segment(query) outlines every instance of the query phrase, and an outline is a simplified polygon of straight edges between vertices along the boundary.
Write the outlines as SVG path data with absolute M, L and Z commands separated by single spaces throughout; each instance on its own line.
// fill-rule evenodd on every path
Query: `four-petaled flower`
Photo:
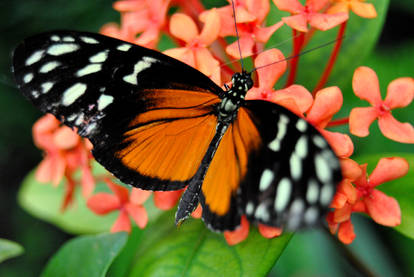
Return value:
M 292 28 L 298 31 L 303 32 L 308 32 L 308 24 L 316 29 L 325 31 L 334 27 L 348 20 L 348 14 L 345 12 L 336 13 L 334 14 L 320 13 L 320 11 L 324 9 L 329 4 L 329 0 L 307 0 L 305 5 L 303 5 L 297 0 L 273 0 L 274 4 L 281 10 L 290 12 L 292 16 L 282 18 L 283 22 Z
M 367 67 L 360 67 L 355 70 L 352 83 L 355 94 L 360 98 L 369 102 L 373 107 L 354 108 L 350 113 L 349 122 L 350 132 L 355 135 L 363 137 L 369 135 L 369 127 L 374 120 L 378 119 L 379 128 L 385 137 L 403 143 L 414 143 L 414 129 L 412 125 L 408 123 L 402 123 L 396 120 L 391 113 L 391 110 L 409 105 L 412 101 L 414 97 L 414 79 L 409 77 L 403 78 L 399 78 L 393 81 L 388 86 L 386 100 L 381 100 L 378 77 L 374 71 Z
M 87 205 L 91 210 L 97 214 L 102 215 L 118 210 L 119 212 L 119 216 L 111 228 L 111 232 L 125 231 L 130 232 L 131 228 L 131 223 L 129 217 L 131 217 L 140 229 L 145 227 L 148 221 L 147 213 L 143 205 L 143 204 L 151 194 L 151 192 L 134 188 L 130 191 L 124 187 L 116 184 L 106 177 L 105 182 L 114 194 L 102 192 L 96 194 L 90 197 L 87 201 Z
M 407 174 L 409 166 L 405 159 L 397 157 L 390 158 L 381 158 L 376 167 L 368 178 L 366 172 L 367 164 L 360 165 L 361 173 L 356 180 L 344 179 L 339 186 L 331 205 L 335 210 L 327 215 L 327 220 L 331 231 L 334 235 L 338 231 L 338 237 L 342 242 L 347 244 L 352 242 L 356 236 L 351 221 L 351 212 L 362 212 L 368 214 L 376 223 L 386 226 L 396 226 L 400 224 L 401 220 L 401 212 L 398 202 L 393 198 L 374 188 L 386 182 L 402 177 Z

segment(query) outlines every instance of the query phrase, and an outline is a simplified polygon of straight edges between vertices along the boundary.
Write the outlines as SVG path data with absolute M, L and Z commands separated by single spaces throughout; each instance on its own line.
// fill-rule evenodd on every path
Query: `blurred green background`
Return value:
M 0 237 L 15 241 L 22 245 L 25 250 L 24 254 L 0 264 L 0 276 L 38 276 L 47 261 L 58 248 L 71 237 L 54 226 L 34 218 L 19 207 L 16 200 L 16 195 L 20 184 L 25 175 L 38 164 L 42 157 L 40 151 L 33 146 L 31 135 L 31 125 L 41 114 L 29 102 L 25 100 L 14 85 L 10 70 L 11 66 L 11 54 L 15 46 L 25 37 L 41 32 L 54 29 L 70 29 L 96 31 L 107 22 L 119 21 L 119 14 L 112 9 L 112 2 L 100 0 L 94 1 L 75 0 L 71 1 L 17 0 L 18 1 L 0 1 L 0 197 Z M 411 0 L 391 1 L 384 28 L 374 52 L 365 60 L 361 61 L 361 65 L 372 66 L 379 76 L 383 94 L 388 83 L 397 77 L 408 76 L 414 77 L 414 33 L 409 25 L 414 17 L 414 7 Z M 290 243 L 270 275 L 275 276 L 353 276 L 358 275 L 336 244 L 332 236 L 319 230 L 296 234 Z M 354 216 L 353 221 L 356 227 L 357 238 L 350 248 L 372 271 L 381 276 L 414 276 L 414 264 L 411 259 L 414 248 L 414 242 L 395 231 L 375 224 L 363 217 Z M 376 141 L 352 138 L 356 143 L 356 148 L 364 153 L 374 153 L 379 149 L 384 149 L 388 152 L 414 152 L 413 145 L 404 145 L 388 141 L 381 136 L 376 126 L 370 129 Z M 399 120 L 413 122 L 412 105 L 403 111 L 394 113 Z M 364 105 L 353 96 L 348 87 L 344 87 L 345 100 L 356 105 Z M 349 112 L 351 106 L 345 106 L 345 112 Z

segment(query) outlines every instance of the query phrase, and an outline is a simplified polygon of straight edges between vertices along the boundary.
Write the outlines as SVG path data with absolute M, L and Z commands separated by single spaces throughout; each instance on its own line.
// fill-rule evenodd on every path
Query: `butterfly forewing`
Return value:
M 191 178 L 199 164 L 211 138 L 214 133 L 217 120 L 215 107 L 220 100 L 219 94 L 224 92 L 205 75 L 185 64 L 155 51 L 122 41 L 97 34 L 71 31 L 56 31 L 28 38 L 15 49 L 13 65 L 17 85 L 29 99 L 44 112 L 52 113 L 65 124 L 76 128 L 81 135 L 90 139 L 94 146 L 94 155 L 97 160 L 124 182 L 144 189 L 165 190 L 175 190 L 186 186 L 185 181 Z M 169 152 L 167 156 L 162 151 Z

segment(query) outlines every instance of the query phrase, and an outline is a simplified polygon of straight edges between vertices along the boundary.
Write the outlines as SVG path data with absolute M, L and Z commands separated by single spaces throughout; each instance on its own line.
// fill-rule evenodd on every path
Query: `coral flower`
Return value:
M 369 102 L 373 107 L 354 108 L 351 112 L 349 119 L 350 132 L 355 135 L 363 137 L 369 135 L 369 127 L 374 120 L 378 119 L 379 128 L 385 137 L 403 143 L 414 143 L 414 129 L 412 125 L 408 123 L 402 123 L 396 120 L 391 113 L 391 110 L 409 105 L 412 101 L 414 97 L 414 78 L 399 78 L 393 81 L 388 86 L 386 100 L 381 100 L 378 77 L 374 71 L 367 67 L 360 67 L 355 70 L 353 78 L 353 90 L 358 97 Z
M 160 36 L 160 32 L 164 27 L 166 22 L 168 7 L 170 3 L 170 0 L 125 0 L 121 1 L 118 1 L 113 4 L 114 9 L 121 13 L 121 25 L 119 26 L 114 23 L 109 23 L 103 26 L 100 32 L 103 34 L 151 48 L 154 48 L 158 42 Z M 136 36 L 140 34 L 138 38 Z
M 102 215 L 109 213 L 113 211 L 119 210 L 119 216 L 111 228 L 111 232 L 125 231 L 130 232 L 131 228 L 131 223 L 129 217 L 133 219 L 139 228 L 144 228 L 148 221 L 147 213 L 142 204 L 147 200 L 151 193 L 152 192 L 141 190 L 136 188 L 132 188 L 131 192 L 125 187 L 115 184 L 110 179 L 105 179 L 106 183 L 113 193 L 113 194 L 100 192 L 90 197 L 87 202 L 87 205 L 91 210 L 97 214 Z
M 319 30 L 325 31 L 334 27 L 344 22 L 348 19 L 348 15 L 346 12 L 342 12 L 334 14 L 330 14 L 320 13 L 320 11 L 324 9 L 329 4 L 329 0 L 307 0 L 305 5 L 303 5 L 297 0 L 273 0 L 274 3 L 280 10 L 289 12 L 293 15 L 288 17 L 283 17 L 282 19 L 287 25 L 296 30 L 302 32 L 307 32 L 308 30 L 307 24 Z
M 283 22 L 278 22 L 270 26 L 264 27 L 264 23 L 267 15 L 270 9 L 269 0 L 240 0 L 235 2 L 235 8 L 240 47 L 242 57 L 250 56 L 263 49 L 257 47 L 257 43 L 266 43 L 275 31 L 283 25 Z M 221 37 L 230 36 L 236 36 L 235 24 L 233 14 L 233 9 L 230 1 L 229 0 L 230 5 L 217 9 L 220 15 L 221 24 L 220 35 Z M 226 47 L 226 52 L 233 57 L 240 58 L 240 55 L 238 47 L 238 42 L 236 41 Z M 204 21 L 205 14 L 210 11 L 201 14 L 200 19 Z
M 85 197 L 89 196 L 93 191 L 95 183 L 91 170 L 90 162 L 92 158 L 90 152 L 92 145 L 87 139 L 83 139 L 76 134 L 76 132 L 65 126 L 61 126 L 61 124 L 52 114 L 47 114 L 38 120 L 33 127 L 33 138 L 37 147 L 45 151 L 45 157 L 36 170 L 36 179 L 40 182 L 50 182 L 55 185 L 59 184 L 63 177 L 66 176 L 66 194 L 62 206 L 63 211 L 72 201 L 73 197 L 74 188 L 77 183 L 73 178 L 74 172 L 80 168 L 82 175 L 80 183 L 82 187 L 82 192 Z
M 245 98 L 249 100 L 256 99 L 267 100 L 281 105 L 298 114 L 303 114 L 312 104 L 312 97 L 309 91 L 302 86 L 298 85 L 293 85 L 287 88 L 279 90 L 274 90 L 273 87 L 280 77 L 284 74 L 287 65 L 286 61 L 281 61 L 285 59 L 283 55 L 278 49 L 270 49 L 258 55 L 255 61 L 255 67 L 260 69 L 257 70 L 258 80 L 258 86 L 250 89 Z M 268 65 L 274 62 L 278 62 L 272 65 Z M 261 69 L 259 68 L 264 66 L 267 66 Z
M 330 206 L 336 210 L 329 213 L 327 217 L 328 224 L 332 233 L 338 232 L 338 238 L 344 243 L 349 244 L 356 238 L 351 220 L 351 214 L 354 212 L 360 212 L 367 213 L 373 220 L 379 224 L 387 226 L 396 226 L 400 224 L 401 220 L 401 211 L 397 201 L 393 198 L 374 188 L 384 183 L 401 177 L 407 174 L 409 166 L 406 160 L 398 157 L 392 158 L 381 158 L 376 167 L 369 177 L 367 177 L 366 170 L 366 164 L 360 166 L 361 170 L 361 176 L 352 182 L 355 186 L 352 185 L 350 180 L 344 179 L 338 187 L 337 192 Z
M 357 15 L 364 18 L 375 18 L 377 15 L 374 5 L 371 3 L 365 3 L 364 4 L 365 0 L 330 0 L 333 2 L 331 7 L 328 9 L 327 13 L 332 14 L 343 12 L 344 12 L 348 13 L 350 9 L 351 10 Z
M 185 47 L 169 49 L 163 53 L 166 54 L 184 62 L 196 68 L 209 77 L 218 84 L 220 84 L 220 76 L 219 63 L 208 50 L 207 47 L 217 39 L 220 28 L 220 19 L 217 11 L 214 9 L 209 11 L 208 15 L 201 33 L 199 33 L 197 26 L 193 19 L 187 15 L 181 13 L 177 13 L 172 16 L 170 22 L 170 31 L 173 36 L 187 43 Z

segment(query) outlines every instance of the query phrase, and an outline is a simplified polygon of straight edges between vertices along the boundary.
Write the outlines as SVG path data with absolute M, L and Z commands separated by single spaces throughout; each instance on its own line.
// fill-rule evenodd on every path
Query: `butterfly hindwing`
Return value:
M 44 112 L 51 113 L 67 125 L 77 128 L 80 134 L 90 139 L 94 146 L 94 155 L 96 159 L 123 182 L 145 189 L 162 190 L 174 190 L 184 187 L 198 166 L 214 132 L 217 120 L 215 107 L 220 100 L 219 95 L 224 91 L 206 76 L 189 66 L 156 51 L 97 34 L 71 31 L 55 31 L 28 38 L 15 49 L 13 67 L 17 84 L 25 96 Z M 166 170 L 164 163 L 177 166 Z M 170 154 L 166 156 L 161 151 L 166 151 Z M 146 155 L 137 155 L 141 151 Z
M 284 108 L 269 102 L 257 100 L 247 101 L 245 107 L 250 111 L 260 133 L 262 142 L 261 148 L 250 156 L 251 161 L 245 178 L 240 185 L 241 189 L 240 205 L 243 212 L 251 222 L 256 222 L 272 226 L 295 230 L 302 227 L 315 225 L 328 209 L 330 202 L 338 184 L 342 177 L 339 161 L 327 142 L 317 129 L 303 119 Z

